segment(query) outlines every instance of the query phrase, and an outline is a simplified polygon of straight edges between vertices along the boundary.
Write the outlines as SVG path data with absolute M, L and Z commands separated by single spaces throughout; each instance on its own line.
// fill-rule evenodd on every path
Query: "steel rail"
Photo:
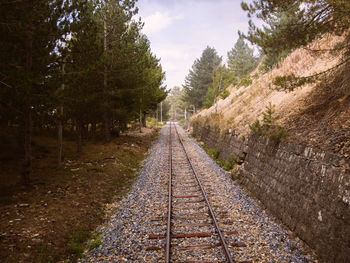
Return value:
M 174 126 L 175 128 L 176 133 L 183 148 L 187 159 L 194 174 L 198 184 L 199 184 L 201 191 L 205 199 L 207 206 L 208 206 L 210 215 L 213 221 L 218 234 L 220 238 L 221 243 L 223 247 L 226 258 L 228 262 L 232 263 L 234 262 L 229 251 L 224 237 L 219 227 L 214 213 L 209 202 L 207 195 L 200 181 L 197 173 L 190 159 L 189 158 L 186 148 L 178 132 L 175 124 Z
M 170 165 L 169 172 L 169 178 L 168 193 L 169 191 L 168 200 L 168 217 L 167 224 L 166 243 L 166 263 L 170 263 L 170 255 L 171 239 L 170 234 L 171 236 L 171 219 L 172 211 L 171 213 L 172 207 L 172 139 L 171 122 L 169 122 L 170 126 L 169 139 L 169 167 Z

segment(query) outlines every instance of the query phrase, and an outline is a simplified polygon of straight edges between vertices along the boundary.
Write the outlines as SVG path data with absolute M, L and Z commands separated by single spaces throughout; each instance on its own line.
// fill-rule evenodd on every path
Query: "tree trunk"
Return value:
M 59 168 L 61 166 L 62 158 L 62 148 L 63 130 L 63 126 L 61 117 L 58 121 L 58 133 L 57 150 L 57 167 Z M 63 114 L 63 108 L 61 105 L 60 110 L 60 114 Z
M 147 127 L 146 122 L 146 114 L 145 112 L 142 116 L 142 123 L 143 127 L 147 128 L 145 127 Z
M 22 150 L 24 150 L 24 136 L 25 138 L 24 133 L 25 129 L 24 120 L 19 122 L 18 131 L 18 148 Z
M 89 134 L 88 130 L 89 124 L 84 124 L 82 125 L 83 131 L 83 138 L 88 139 L 89 138 Z
M 79 154 L 82 150 L 82 122 L 79 120 L 77 120 L 76 123 L 77 140 L 77 151 Z
M 139 132 L 142 133 L 142 114 L 141 109 L 140 107 L 139 118 Z
M 31 169 L 31 151 L 32 153 L 31 144 L 31 139 L 32 119 L 32 115 L 31 111 L 30 106 L 27 106 L 27 107 L 24 118 L 24 159 L 22 167 L 21 176 L 22 182 L 24 185 L 28 185 L 30 180 L 29 181 L 29 177 Z
M 29 179 L 31 168 L 31 153 L 32 151 L 31 146 L 32 124 L 32 115 L 31 106 L 32 108 L 30 96 L 31 95 L 26 95 L 25 99 L 24 120 L 24 159 L 22 167 L 21 176 L 22 181 L 25 185 L 29 184 Z M 29 76 L 32 70 L 33 58 L 33 32 L 34 28 L 31 24 L 27 25 L 26 38 L 27 36 L 26 43 L 26 61 L 25 70 Z M 32 83 L 28 78 L 27 83 L 29 94 L 31 94 L 32 90 Z
M 110 124 L 110 120 L 107 112 L 105 112 L 103 116 L 103 126 L 105 142 L 107 143 L 111 141 L 111 135 Z
M 127 123 L 123 121 L 123 122 L 120 123 L 121 131 L 124 132 L 127 130 Z
M 103 118 L 103 125 L 105 142 L 107 143 L 111 141 L 110 121 L 108 111 L 107 112 L 108 105 L 106 97 L 105 99 L 105 104 Z M 104 15 L 104 54 L 106 57 L 107 49 L 107 23 L 106 12 Z M 104 68 L 104 89 L 105 95 L 107 92 L 107 87 L 108 83 L 107 76 L 107 66 L 105 63 Z
M 92 137 L 94 137 L 96 133 L 96 123 L 94 122 L 91 123 L 91 128 L 90 132 Z
M 57 127 L 58 129 L 58 133 L 57 152 L 57 165 L 58 169 L 61 165 L 62 159 L 62 152 L 63 128 L 63 123 L 62 119 L 63 115 L 63 105 L 61 105 L 58 110 L 59 116 Z M 62 74 L 64 77 L 65 71 L 65 63 L 66 61 L 64 57 L 63 61 L 62 70 Z M 61 90 L 63 91 L 65 87 L 64 81 L 61 85 Z

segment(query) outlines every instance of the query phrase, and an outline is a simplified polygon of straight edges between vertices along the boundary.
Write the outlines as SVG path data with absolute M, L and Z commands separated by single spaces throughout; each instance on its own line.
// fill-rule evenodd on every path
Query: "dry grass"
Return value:
M 329 52 L 325 52 L 320 55 L 304 49 L 298 49 L 292 53 L 277 67 L 266 74 L 260 75 L 258 79 L 253 80 L 253 83 L 249 87 L 230 88 L 231 92 L 230 96 L 223 100 L 219 100 L 217 107 L 218 112 L 222 114 L 223 120 L 227 126 L 231 126 L 239 133 L 246 134 L 248 131 L 248 125 L 254 121 L 270 102 L 276 105 L 277 112 L 286 115 L 286 112 L 294 111 L 296 105 L 306 97 L 316 85 L 308 85 L 289 93 L 281 92 L 271 89 L 273 80 L 276 76 L 294 73 L 296 76 L 308 76 L 327 69 L 333 66 L 339 61 L 339 57 L 334 57 Z M 338 37 L 325 36 L 323 39 L 316 41 L 310 45 L 310 49 L 316 49 L 329 48 L 337 43 L 342 38 Z M 215 110 L 215 106 L 210 108 L 199 113 L 198 116 L 204 117 L 212 114 Z M 251 74 L 256 74 L 257 70 Z
M 273 89 L 273 81 L 276 76 L 285 75 L 293 73 L 297 76 L 307 76 L 324 71 L 336 65 L 340 59 L 340 55 L 336 56 L 330 52 L 313 52 L 308 49 L 330 49 L 337 43 L 343 39 L 342 37 L 326 35 L 323 38 L 313 42 L 306 48 L 301 48 L 294 51 L 283 61 L 269 72 L 265 74 L 260 74 L 257 69 L 252 75 L 259 73 L 260 75 L 249 87 L 230 87 L 231 94 L 224 100 L 220 100 L 216 105 L 197 114 L 194 118 L 207 118 L 215 113 L 221 115 L 222 119 L 215 118 L 216 125 L 223 129 L 230 128 L 234 129 L 239 135 L 245 135 L 250 132 L 249 125 L 262 115 L 261 114 L 270 102 L 276 106 L 276 113 L 281 116 L 280 123 L 289 126 L 292 124 L 291 119 L 295 120 L 298 116 L 302 114 L 314 103 L 323 103 L 315 100 L 325 100 L 327 95 L 321 98 L 313 95 L 319 93 L 319 89 L 324 89 L 324 83 L 317 83 L 305 85 L 291 92 L 286 92 L 278 91 Z M 345 90 L 336 99 L 342 99 L 346 101 L 347 91 Z M 328 96 L 334 95 L 334 90 L 328 88 Z M 333 89 L 341 89 L 336 84 Z M 347 74 L 340 72 L 344 69 L 339 69 L 339 74 Z M 333 76 L 329 76 L 330 83 L 332 80 Z M 300 128 L 309 129 L 305 125 Z M 345 80 L 343 80 L 343 85 L 347 85 Z M 311 96 L 315 101 L 309 101 Z M 311 121 L 304 124 L 310 125 Z M 342 110 L 347 112 L 348 108 Z M 322 106 L 326 107 L 325 102 Z

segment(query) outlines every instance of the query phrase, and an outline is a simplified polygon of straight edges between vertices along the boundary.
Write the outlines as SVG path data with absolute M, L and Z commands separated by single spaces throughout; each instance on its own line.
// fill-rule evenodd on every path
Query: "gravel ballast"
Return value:
M 237 231 L 238 235 L 228 235 L 226 239 L 233 259 L 237 262 L 317 262 L 310 250 L 303 242 L 296 238 L 282 225 L 266 213 L 259 202 L 249 197 L 244 189 L 230 178 L 228 173 L 219 167 L 192 138 L 189 138 L 181 128 L 176 126 L 183 140 L 186 148 L 200 179 L 204 181 L 203 186 L 209 195 L 209 199 L 215 214 L 225 213 L 232 222 L 228 225 L 219 221 L 220 227 L 225 231 Z M 79 262 L 164 262 L 164 250 L 149 250 L 148 247 L 165 246 L 165 239 L 149 239 L 149 234 L 166 234 L 166 221 L 161 219 L 166 217 L 168 193 L 167 184 L 169 172 L 168 161 L 169 147 L 168 143 L 169 125 L 163 127 L 157 141 L 151 149 L 149 155 L 140 171 L 137 179 L 132 188 L 125 198 L 113 204 L 116 209 L 114 214 L 108 223 L 98 228 L 97 231 L 101 232 L 101 245 L 87 253 L 85 258 Z

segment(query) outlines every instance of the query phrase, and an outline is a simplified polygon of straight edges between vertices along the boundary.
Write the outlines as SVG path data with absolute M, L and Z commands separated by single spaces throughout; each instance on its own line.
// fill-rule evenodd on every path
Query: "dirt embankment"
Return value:
M 194 117 L 195 120 L 219 126 L 222 130 L 232 128 L 239 136 L 246 135 L 250 132 L 249 125 L 257 119 L 262 119 L 261 114 L 270 102 L 276 106 L 276 114 L 282 118 L 278 121 L 287 130 L 289 140 L 334 152 L 350 158 L 350 63 L 337 68 L 320 81 L 300 87 L 291 92 L 286 92 L 274 90 L 273 81 L 276 76 L 285 75 L 293 73 L 297 76 L 309 76 L 329 69 L 337 65 L 341 58 L 327 51 L 317 52 L 310 50 L 328 50 L 335 46 L 343 37 L 326 36 L 321 39 L 315 41 L 307 48 L 302 48 L 294 51 L 277 67 L 267 73 L 263 74 L 257 70 L 250 75 L 253 80 L 250 86 L 231 87 L 231 95 L 224 100 L 220 100 L 217 104 L 210 108 L 202 111 Z

